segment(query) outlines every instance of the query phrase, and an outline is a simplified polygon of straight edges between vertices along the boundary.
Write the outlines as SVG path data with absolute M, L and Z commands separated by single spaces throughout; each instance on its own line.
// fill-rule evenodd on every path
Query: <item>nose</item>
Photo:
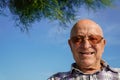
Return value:
M 80 48 L 87 49 L 91 47 L 91 45 L 88 39 L 85 39 L 80 46 L 82 47 Z

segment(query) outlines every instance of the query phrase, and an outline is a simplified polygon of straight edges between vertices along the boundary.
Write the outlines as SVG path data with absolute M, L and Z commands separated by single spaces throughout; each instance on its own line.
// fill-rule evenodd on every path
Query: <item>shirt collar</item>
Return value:
M 102 70 L 101 71 L 104 70 L 107 71 L 108 70 L 112 70 L 110 71 L 117 73 L 115 72 L 119 72 L 115 69 L 110 67 L 108 64 L 106 64 L 108 63 L 103 60 L 101 60 L 101 62 Z M 75 72 L 79 73 L 84 74 L 80 69 L 79 71 L 77 64 L 75 63 L 74 62 L 71 66 L 71 72 L 73 73 Z M 98 71 L 95 73 L 100 72 L 100 71 L 99 71 Z

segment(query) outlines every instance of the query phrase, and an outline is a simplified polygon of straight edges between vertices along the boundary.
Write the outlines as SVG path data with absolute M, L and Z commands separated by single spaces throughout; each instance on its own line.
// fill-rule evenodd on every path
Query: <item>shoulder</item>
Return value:
M 120 68 L 110 67 L 112 66 L 108 65 L 106 61 L 102 60 L 101 59 L 101 63 L 102 65 L 105 69 L 116 73 L 116 72 L 119 73 L 120 73 Z
M 54 74 L 49 78 L 47 79 L 50 80 L 57 80 L 62 79 L 70 75 L 71 72 L 69 71 L 67 72 L 59 72 L 55 74 Z
M 120 73 L 120 68 L 111 68 L 112 71 Z

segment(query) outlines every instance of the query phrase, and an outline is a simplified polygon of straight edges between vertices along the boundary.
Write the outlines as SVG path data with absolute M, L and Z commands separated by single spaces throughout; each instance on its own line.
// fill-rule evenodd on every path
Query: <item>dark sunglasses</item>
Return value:
M 91 35 L 87 37 L 89 38 L 86 40 L 88 40 L 90 44 L 98 44 L 100 42 L 102 42 L 100 41 L 104 38 L 98 35 Z M 74 36 L 73 38 L 72 36 L 70 40 L 75 44 L 80 44 L 84 42 L 85 40 L 85 36 Z

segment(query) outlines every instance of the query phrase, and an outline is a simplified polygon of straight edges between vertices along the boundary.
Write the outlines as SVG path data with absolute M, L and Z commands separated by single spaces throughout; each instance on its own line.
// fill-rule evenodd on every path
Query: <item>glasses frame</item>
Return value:
M 86 37 L 88 38 L 87 40 L 88 40 L 90 44 L 94 44 L 94 45 L 99 43 L 105 38 L 99 35 L 91 35 Z M 86 36 L 81 35 L 75 36 L 74 36 L 69 39 L 73 42 L 72 43 L 76 44 L 80 44 L 84 42 L 85 40 Z M 98 41 L 94 41 L 97 39 L 98 39 Z M 96 37 L 96 38 L 95 39 L 95 37 Z M 100 38 L 97 38 L 98 37 Z M 80 41 L 80 39 L 81 39 L 81 40 Z M 93 40 L 93 41 L 92 42 L 92 40 Z

